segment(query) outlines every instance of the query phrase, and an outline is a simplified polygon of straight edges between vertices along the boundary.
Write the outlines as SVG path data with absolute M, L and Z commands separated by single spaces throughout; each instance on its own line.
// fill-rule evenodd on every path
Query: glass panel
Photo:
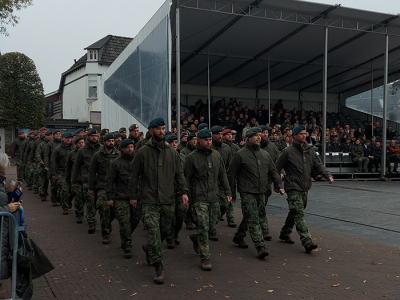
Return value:
M 168 29 L 168 17 L 166 17 L 113 74 L 105 82 L 104 87 L 104 91 L 107 96 L 114 101 L 144 125 L 147 126 L 151 119 L 158 117 L 168 120 L 169 82 Z

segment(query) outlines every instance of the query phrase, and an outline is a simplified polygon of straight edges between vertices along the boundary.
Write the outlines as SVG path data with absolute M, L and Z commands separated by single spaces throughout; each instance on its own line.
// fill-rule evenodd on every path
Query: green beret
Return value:
M 51 132 L 53 131 L 48 131 L 44 134 L 47 136 L 54 134 Z
M 300 131 L 305 130 L 305 126 L 303 125 L 298 125 L 294 127 L 292 131 L 293 135 L 295 135 L 299 133 Z
M 188 136 L 187 141 L 189 141 L 193 139 L 195 136 L 196 138 L 196 134 L 192 133 L 191 132 Z
M 266 125 L 261 125 L 260 127 L 261 131 L 265 131 L 269 129 L 268 128 Z
M 85 139 L 81 136 L 79 136 L 75 138 L 74 143 L 75 144 L 77 144 L 80 140 L 84 140 Z
M 182 132 L 180 136 L 182 140 L 183 137 L 188 135 L 189 134 L 185 131 L 183 132 Z
M 197 137 L 201 139 L 203 139 L 210 138 L 211 136 L 211 131 L 207 129 L 203 129 L 201 130 L 197 133 Z
M 220 126 L 215 126 L 211 128 L 211 131 L 213 134 L 223 132 L 223 128 Z
M 97 134 L 97 130 L 93 128 L 91 129 L 89 129 L 87 133 L 88 136 Z
M 114 139 L 114 135 L 111 133 L 106 134 L 103 138 L 103 140 L 104 142 L 110 140 L 110 139 Z
M 130 139 L 125 139 L 121 142 L 120 146 L 120 150 L 121 148 L 125 148 L 127 147 L 131 144 L 134 145 L 133 141 Z
M 208 124 L 204 123 L 202 123 L 198 125 L 198 128 L 199 130 L 206 129 L 208 128 Z
M 109 133 L 109 130 L 107 129 L 101 129 L 101 130 L 100 134 L 103 135 L 105 135 Z
M 79 128 L 79 129 L 75 131 L 75 134 L 79 134 L 77 133 L 82 132 L 85 130 L 83 128 Z
M 117 132 L 112 135 L 114 135 L 114 139 L 121 137 L 121 134 L 118 132 Z
M 169 135 L 166 137 L 166 141 L 169 143 L 170 143 L 175 140 L 177 140 L 177 136 L 175 135 Z
M 54 131 L 53 130 L 53 134 L 60 133 L 61 133 L 61 131 L 57 129 Z
M 133 124 L 129 127 L 129 131 L 131 131 L 138 128 L 140 127 L 136 124 Z
M 126 133 L 126 129 L 127 128 L 123 127 L 119 129 L 119 133 L 123 132 L 124 130 Z
M 171 131 L 166 131 L 165 133 L 165 137 L 172 135 Z
M 73 137 L 72 133 L 68 132 L 64 132 L 62 135 L 63 138 L 73 138 Z
M 258 127 L 252 127 L 254 128 L 250 128 L 246 133 L 246 137 L 249 138 L 253 137 L 255 135 L 260 132 L 261 132 L 261 129 Z
M 156 118 L 152 120 L 151 121 L 148 127 L 149 128 L 155 128 L 160 126 L 164 126 L 165 124 L 165 123 L 164 119 L 160 118 Z

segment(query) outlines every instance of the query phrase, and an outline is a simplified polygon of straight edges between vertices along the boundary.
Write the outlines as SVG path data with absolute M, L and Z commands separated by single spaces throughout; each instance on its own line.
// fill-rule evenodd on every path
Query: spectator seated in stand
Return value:
M 363 146 L 359 143 L 361 143 L 361 140 L 357 138 L 355 143 L 351 148 L 351 154 L 353 161 L 357 163 L 358 165 L 358 172 L 367 172 L 368 170 L 369 159 L 368 158 L 364 156 L 364 151 Z
M 366 139 L 363 144 L 364 154 L 364 156 L 368 158 L 369 160 L 368 168 L 368 172 L 372 172 L 372 168 L 374 163 L 374 158 L 372 148 L 370 141 L 371 140 Z
M 400 147 L 396 145 L 395 140 L 391 140 L 389 145 L 387 147 L 387 158 L 390 162 L 394 162 L 394 166 L 393 171 L 395 173 L 397 173 L 398 165 L 400 161 Z M 389 164 L 388 166 L 390 166 Z
M 352 143 L 350 138 L 349 137 L 345 139 L 345 143 L 343 144 L 342 145 L 343 149 L 343 153 L 351 153 L 351 148 L 353 144 Z
M 376 142 L 374 146 L 372 148 L 372 153 L 374 161 L 375 168 L 375 172 L 380 172 L 379 167 L 381 165 L 382 155 L 383 150 L 380 142 Z M 389 173 L 391 173 L 390 162 L 387 156 L 386 158 L 386 163 L 388 170 Z

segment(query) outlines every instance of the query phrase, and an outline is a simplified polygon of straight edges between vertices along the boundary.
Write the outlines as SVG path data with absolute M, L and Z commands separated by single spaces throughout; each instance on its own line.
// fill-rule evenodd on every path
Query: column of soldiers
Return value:
M 139 126 L 134 124 L 129 127 L 129 137 L 126 139 L 126 128 L 120 128 L 118 132 L 102 131 L 100 145 L 99 134 L 95 129 L 79 130 L 74 135 L 68 132 L 53 131 L 31 132 L 25 141 L 22 133 L 13 146 L 14 158 L 18 166 L 18 178 L 25 180 L 28 187 L 32 187 L 39 192 L 42 200 L 46 200 L 49 179 L 51 184 L 51 198 L 53 205 L 61 204 L 63 215 L 68 214 L 74 197 L 76 222 L 82 225 L 85 206 L 89 235 L 96 232 L 96 210 L 99 210 L 102 239 L 103 244 L 110 244 L 111 224 L 115 217 L 119 224 L 120 245 L 126 259 L 132 258 L 132 235 L 141 220 L 147 233 L 147 242 L 142 246 L 148 264 L 155 268 L 154 283 L 164 284 L 164 268 L 162 243 L 165 239 L 169 250 L 180 244 L 179 234 L 184 222 L 198 232 L 190 235 L 194 250 L 200 257 L 200 266 L 204 271 L 212 270 L 209 240 L 218 241 L 217 225 L 225 213 L 229 227 L 237 228 L 232 241 L 240 248 L 249 248 L 244 239 L 248 230 L 260 260 L 269 255 L 265 242 L 271 240 L 266 211 L 266 206 L 273 189 L 277 194 L 288 194 L 289 213 L 278 238 L 287 244 L 293 244 L 290 234 L 295 225 L 306 253 L 316 249 L 317 245 L 313 243 L 304 219 L 308 191 L 311 187 L 311 170 L 315 168 L 333 184 L 333 178 L 321 163 L 313 148 L 305 142 L 306 130 L 302 124 L 293 128 L 294 142 L 280 153 L 276 146 L 268 140 L 268 127 L 264 126 L 250 128 L 246 134 L 246 143 L 242 149 L 232 143 L 232 132 L 215 125 L 210 131 L 205 124 L 199 124 L 203 128 L 196 134 L 181 134 L 181 145 L 175 135 L 166 135 L 164 119 L 157 118 L 150 121 L 145 139 L 139 140 Z M 237 191 L 240 195 L 243 218 L 238 228 L 233 218 L 233 204 L 237 198 Z M 286 173 L 284 190 L 282 183 L 282 170 Z M 33 171 L 41 179 L 36 182 L 32 179 Z

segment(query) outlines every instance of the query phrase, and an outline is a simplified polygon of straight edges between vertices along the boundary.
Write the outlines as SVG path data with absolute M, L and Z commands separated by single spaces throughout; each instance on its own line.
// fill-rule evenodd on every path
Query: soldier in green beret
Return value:
M 53 140 L 49 142 L 48 146 L 45 151 L 44 160 L 45 169 L 47 170 L 49 177 L 51 185 L 51 199 L 53 206 L 56 206 L 58 201 L 59 203 L 60 201 L 59 197 L 58 199 L 57 188 L 57 179 L 54 179 L 51 175 L 50 167 L 51 157 L 53 152 L 55 148 L 61 144 L 61 132 L 60 130 L 56 130 L 54 131 L 53 132 Z
M 36 172 L 36 176 L 39 182 L 38 184 L 39 186 L 39 194 L 41 198 L 41 201 L 46 201 L 47 193 L 48 195 L 49 178 L 49 174 L 48 170 L 45 166 L 44 162 L 45 158 L 45 154 L 47 150 L 52 139 L 52 132 L 48 131 L 45 133 L 45 137 L 44 142 L 40 143 L 37 148 L 35 154 L 35 158 L 38 165 Z

